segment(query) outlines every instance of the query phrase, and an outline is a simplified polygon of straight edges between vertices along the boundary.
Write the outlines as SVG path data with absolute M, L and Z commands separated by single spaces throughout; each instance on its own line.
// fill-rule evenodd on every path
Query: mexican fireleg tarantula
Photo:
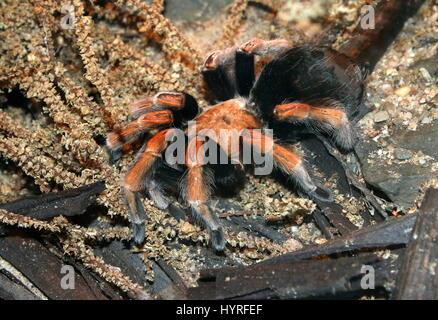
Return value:
M 240 142 L 264 153 L 270 152 L 276 166 L 295 181 L 300 191 L 312 198 L 324 201 L 332 201 L 331 192 L 322 186 L 315 184 L 309 176 L 301 158 L 288 148 L 274 141 L 268 136 L 255 129 L 274 127 L 280 123 L 287 123 L 294 131 L 298 127 L 309 128 L 314 132 L 328 135 L 336 146 L 346 152 L 351 151 L 356 141 L 352 123 L 360 111 L 364 87 L 365 71 L 348 57 L 328 47 L 308 45 L 293 47 L 287 40 L 279 39 L 267 41 L 255 39 L 240 46 L 217 51 L 209 54 L 204 64 L 204 77 L 210 89 L 220 103 L 200 111 L 194 98 L 187 94 L 175 92 L 161 92 L 153 97 L 140 100 L 130 106 L 130 114 L 135 119 L 122 130 L 108 135 L 107 146 L 117 161 L 122 147 L 147 131 L 151 136 L 144 145 L 134 166 L 125 177 L 124 188 L 131 215 L 135 242 L 140 243 L 144 241 L 144 221 L 146 217 L 140 198 L 140 193 L 146 191 L 159 208 L 166 209 L 170 202 L 163 193 L 162 184 L 157 173 L 162 167 L 169 167 L 161 156 L 170 143 L 164 137 L 177 127 L 187 131 L 187 121 L 194 120 L 198 130 L 209 129 L 216 131 L 223 129 L 243 130 Z M 200 136 L 189 137 L 185 164 L 178 167 L 185 172 L 182 194 L 193 214 L 208 228 L 212 245 L 217 250 L 223 250 L 226 242 L 219 218 L 208 205 L 213 182 L 225 187 L 235 182 L 235 172 L 242 172 L 242 165 L 220 165 L 214 170 L 211 165 L 204 165 L 200 151 L 205 141 Z M 216 143 L 230 159 L 233 152 L 225 138 L 221 137 Z M 273 146 L 268 151 L 264 146 L 269 139 Z

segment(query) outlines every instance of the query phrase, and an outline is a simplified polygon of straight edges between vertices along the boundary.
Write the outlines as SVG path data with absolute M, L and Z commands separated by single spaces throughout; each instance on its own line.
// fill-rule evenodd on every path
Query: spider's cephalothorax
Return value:
M 208 228 L 213 247 L 218 250 L 224 250 L 225 238 L 218 218 L 209 205 L 210 194 L 213 184 L 219 184 L 225 187 L 235 182 L 235 171 L 241 170 L 242 162 L 234 155 L 238 152 L 231 142 L 235 131 L 239 132 L 239 144 L 271 156 L 275 165 L 296 182 L 299 190 L 310 197 L 325 201 L 331 201 L 331 191 L 314 183 L 308 174 L 301 158 L 287 147 L 283 146 L 260 130 L 281 123 L 290 124 L 290 129 L 302 126 L 329 136 L 334 144 L 344 151 L 349 151 L 354 147 L 355 137 L 352 124 L 360 112 L 364 86 L 364 71 L 347 57 L 327 47 L 307 45 L 293 48 L 287 40 L 279 39 L 267 41 L 255 39 L 240 46 L 218 51 L 209 54 L 204 64 L 204 76 L 207 84 L 217 99 L 217 104 L 199 112 L 196 101 L 189 94 L 174 92 L 162 92 L 153 97 L 140 100 L 131 105 L 130 111 L 134 121 L 121 131 L 111 133 L 107 139 L 107 146 L 117 161 L 122 146 L 132 141 L 146 131 L 152 135 L 145 143 L 134 166 L 125 177 L 124 187 L 129 208 L 136 242 L 141 243 L 144 238 L 144 221 L 146 217 L 140 199 L 140 193 L 145 190 L 160 209 L 168 208 L 169 200 L 163 193 L 163 183 L 158 173 L 163 167 L 170 167 L 163 155 L 170 143 L 166 137 L 181 128 L 188 138 L 184 163 L 173 167 L 183 172 L 182 195 L 194 216 Z M 205 161 L 206 153 L 202 152 L 207 140 L 198 135 L 190 135 L 187 126 L 187 120 L 193 120 L 198 132 L 209 130 L 215 133 L 213 141 L 224 155 L 235 160 L 231 165 L 213 166 Z

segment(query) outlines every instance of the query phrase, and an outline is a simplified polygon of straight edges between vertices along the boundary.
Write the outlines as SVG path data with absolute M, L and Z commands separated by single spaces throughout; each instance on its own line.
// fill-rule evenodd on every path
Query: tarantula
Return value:
M 210 129 L 217 133 L 221 129 L 241 131 L 239 144 L 249 146 L 262 153 L 271 155 L 274 163 L 281 171 L 293 179 L 301 192 L 312 198 L 322 201 L 332 201 L 331 191 L 312 181 L 300 156 L 257 129 L 276 128 L 280 124 L 294 130 L 300 129 L 327 135 L 332 143 L 345 152 L 351 151 L 355 143 L 354 122 L 361 110 L 366 70 L 348 57 L 328 47 L 309 45 L 294 47 L 285 39 L 265 40 L 255 39 L 239 46 L 213 52 L 208 55 L 203 66 L 203 75 L 209 88 L 217 99 L 217 104 L 199 111 L 197 103 L 189 94 L 177 92 L 161 92 L 152 97 L 137 101 L 130 106 L 130 113 L 134 120 L 123 129 L 109 134 L 107 138 L 107 146 L 116 162 L 120 157 L 121 148 L 145 133 L 150 135 L 140 151 L 136 163 L 126 176 L 124 182 L 124 189 L 131 216 L 134 238 L 137 243 L 144 242 L 144 222 L 146 216 L 139 197 L 145 190 L 159 208 L 166 209 L 170 204 L 163 191 L 165 180 L 176 180 L 169 177 L 163 179 L 159 173 L 163 168 L 184 171 L 182 196 L 194 215 L 209 230 L 212 246 L 217 250 L 223 250 L 226 242 L 221 223 L 209 204 L 213 182 L 227 188 L 237 181 L 237 173 L 242 173 L 243 163 L 238 160 L 230 165 L 212 166 L 205 162 L 205 156 L 202 152 L 206 139 L 198 135 L 188 137 L 187 124 L 191 119 L 199 129 Z M 183 129 L 189 144 L 185 150 L 185 164 L 169 164 L 162 156 L 168 147 L 171 139 L 165 139 L 177 129 Z M 236 150 L 228 145 L 232 135 L 219 135 L 215 142 L 222 154 L 235 159 Z

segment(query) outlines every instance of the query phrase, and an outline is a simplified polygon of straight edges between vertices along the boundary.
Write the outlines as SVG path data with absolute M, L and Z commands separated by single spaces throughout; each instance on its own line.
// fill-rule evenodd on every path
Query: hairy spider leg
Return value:
M 120 151 L 123 146 L 132 142 L 142 133 L 159 127 L 172 124 L 177 127 L 183 122 L 193 119 L 198 113 L 199 109 L 196 100 L 189 94 L 177 92 L 159 92 L 152 98 L 148 97 L 137 101 L 129 106 L 131 116 L 134 120 L 123 129 L 119 131 L 112 132 L 107 137 L 107 146 L 110 153 L 110 158 L 113 163 L 117 163 L 120 159 L 121 154 Z
M 340 104 L 327 101 L 328 106 L 318 105 L 314 105 L 298 102 L 294 102 L 286 104 L 277 105 L 274 109 L 274 118 L 280 121 L 294 122 L 307 121 L 312 126 L 331 134 L 333 140 L 338 147 L 346 151 L 352 150 L 356 141 L 356 138 L 354 132 L 346 114 L 339 105 Z
M 183 195 L 189 206 L 195 218 L 205 225 L 205 226 L 209 231 L 211 244 L 217 251 L 223 251 L 226 242 L 224 232 L 218 217 L 211 209 L 209 205 L 209 201 L 212 189 L 213 177 L 205 165 L 205 161 L 203 149 L 203 143 L 205 142 L 197 137 L 193 137 L 189 142 L 186 154 L 186 165 L 188 169 L 186 177 L 186 183 Z
M 196 116 L 198 112 L 198 106 L 196 100 L 190 95 L 185 93 L 179 92 L 160 92 L 155 95 L 156 96 L 144 98 L 136 101 L 129 106 L 129 111 L 130 115 L 134 120 L 143 114 L 158 110 L 167 109 L 181 113 L 183 118 L 186 120 L 190 120 Z
M 107 138 L 107 146 L 112 150 L 118 150 L 124 145 L 130 142 L 134 139 L 141 133 L 145 131 L 153 129 L 163 125 L 170 124 L 173 122 L 173 113 L 169 110 L 158 110 L 160 111 L 155 111 L 142 115 L 137 119 L 128 124 L 126 127 L 119 131 L 110 133 Z
M 159 189 L 157 184 L 151 180 L 153 173 L 156 168 L 157 159 L 161 157 L 161 153 L 165 150 L 169 143 L 167 138 L 165 137 L 175 129 L 167 129 L 161 131 L 155 135 L 146 143 L 144 148 L 140 152 L 137 160 L 134 166 L 129 171 L 125 177 L 124 184 L 124 189 L 130 212 L 131 222 L 133 231 L 134 241 L 139 244 L 144 241 L 144 225 L 146 217 L 140 195 L 141 191 L 146 189 L 149 193 L 151 197 L 156 203 L 162 200 L 167 201 Z
M 247 96 L 249 96 L 249 93 L 253 86 L 255 78 L 258 77 L 265 66 L 267 64 L 274 58 L 281 53 L 288 50 L 288 49 L 292 48 L 292 43 L 285 39 L 279 39 L 267 40 L 257 39 L 253 39 L 249 41 L 240 45 L 237 49 L 236 58 L 240 55 L 247 56 L 258 56 L 257 59 L 254 59 L 254 78 Z
M 109 150 L 112 162 L 117 163 L 120 159 L 121 154 L 120 151 L 123 146 L 132 142 L 142 133 L 163 126 L 172 124 L 174 120 L 172 111 L 168 110 L 160 110 L 154 111 L 142 115 L 127 125 L 126 127 L 119 131 L 112 132 L 107 136 L 106 143 L 108 150 Z
M 302 191 L 311 198 L 315 198 L 324 201 L 332 201 L 332 196 L 330 190 L 314 183 L 305 168 L 302 160 L 298 155 L 287 148 L 274 142 L 274 140 L 257 130 L 245 130 L 242 134 L 243 143 L 249 144 L 259 152 L 264 153 L 271 153 L 276 166 L 294 180 Z

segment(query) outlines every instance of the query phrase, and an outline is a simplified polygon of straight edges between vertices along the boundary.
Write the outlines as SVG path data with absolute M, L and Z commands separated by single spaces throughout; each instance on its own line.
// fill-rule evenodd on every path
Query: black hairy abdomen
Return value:
M 348 116 L 357 111 L 363 95 L 363 78 L 360 68 L 347 57 L 327 47 L 307 45 L 293 48 L 281 54 L 275 58 L 264 67 L 250 94 L 250 98 L 260 109 L 263 118 L 271 119 L 275 105 L 296 101 L 305 102 L 328 99 L 340 102 Z

